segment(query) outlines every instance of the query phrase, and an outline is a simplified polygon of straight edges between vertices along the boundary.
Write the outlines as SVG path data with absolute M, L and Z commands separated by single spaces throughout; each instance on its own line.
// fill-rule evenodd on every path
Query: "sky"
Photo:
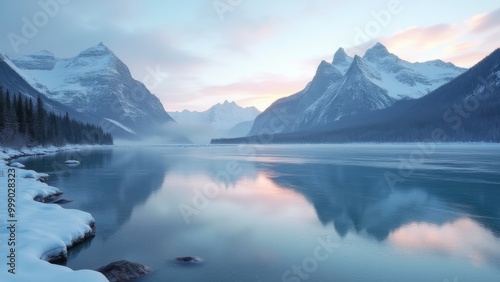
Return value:
M 38 0 L 10 1 L 2 0 L 0 12 L 0 51 L 10 57 L 46 50 L 61 58 L 72 57 L 85 49 L 102 42 L 116 54 L 129 68 L 134 78 L 146 84 L 152 93 L 159 97 L 167 111 L 192 110 L 204 110 L 225 100 L 234 101 L 242 106 L 255 106 L 262 111 L 278 98 L 288 96 L 302 90 L 312 78 L 321 60 L 331 61 L 336 50 L 342 46 L 351 55 L 364 55 L 364 50 L 381 41 L 391 52 L 410 62 L 439 59 L 469 68 L 500 46 L 500 3 L 496 0 L 471 1 L 399 0 L 197 0 L 174 1 L 170 0 L 84 0 Z M 29 30 L 28 25 L 34 25 L 35 31 Z

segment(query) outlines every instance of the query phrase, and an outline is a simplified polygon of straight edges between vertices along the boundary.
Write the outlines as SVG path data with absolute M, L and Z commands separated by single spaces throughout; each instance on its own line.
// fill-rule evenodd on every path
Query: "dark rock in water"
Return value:
M 38 195 L 34 197 L 34 201 L 40 202 L 43 203 L 52 203 L 58 199 L 62 193 L 58 192 L 59 193 L 56 193 L 45 196 Z
M 55 204 L 60 204 L 60 205 L 72 202 L 71 200 L 61 199 L 58 200 L 53 202 Z
M 48 179 L 48 177 L 39 177 L 38 180 L 39 181 L 43 183 L 46 183 Z
M 204 262 L 202 261 L 204 260 L 199 257 L 185 256 L 187 257 L 179 257 L 175 258 L 175 262 L 179 263 L 188 264 L 198 264 Z
M 152 270 L 147 266 L 135 263 L 130 262 L 125 260 L 115 262 L 111 263 L 96 270 L 105 275 L 106 278 L 111 282 L 123 282 L 130 281 L 146 274 L 150 273 Z

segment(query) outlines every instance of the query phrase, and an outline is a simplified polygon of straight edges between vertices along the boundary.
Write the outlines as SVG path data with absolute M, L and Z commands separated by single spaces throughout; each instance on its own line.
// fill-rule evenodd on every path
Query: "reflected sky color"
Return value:
M 462 218 L 453 222 L 445 224 L 441 226 L 427 223 L 411 223 L 400 228 L 389 235 L 388 241 L 393 244 L 405 250 L 424 252 L 434 252 L 446 256 L 450 256 L 462 258 L 466 258 L 478 265 L 489 264 L 500 266 L 500 239 L 494 236 L 491 232 L 472 220 L 467 218 Z
M 71 252 L 68 266 L 76 269 L 95 268 L 113 261 L 125 259 L 153 266 L 154 272 L 138 281 L 231 281 L 282 281 L 282 274 L 313 256 L 321 238 L 327 238 L 336 246 L 332 254 L 311 273 L 307 281 L 332 281 L 331 277 L 343 281 L 454 281 L 500 281 L 500 221 L 499 217 L 500 173 L 495 169 L 500 160 L 500 147 L 496 145 L 438 145 L 426 161 L 401 183 L 391 190 L 384 177 L 385 172 L 397 173 L 400 160 L 419 148 L 418 144 L 392 145 L 318 145 L 256 146 L 256 156 L 241 154 L 237 146 L 203 146 L 132 148 L 117 148 L 91 151 L 81 156 L 81 165 L 58 176 L 51 168 L 53 163 L 76 157 L 68 153 L 19 159 L 29 168 L 52 174 L 48 184 L 62 188 L 65 198 L 73 201 L 64 207 L 89 211 L 97 221 L 97 235 L 93 240 Z M 171 262 L 175 256 L 200 255 L 207 262 L 198 268 L 184 268 Z M 200 203 L 199 194 L 207 185 L 220 187 L 219 193 Z M 240 169 L 225 182 L 216 176 L 227 169 L 229 163 Z M 189 205 L 197 210 L 187 223 L 180 209 L 180 205 Z

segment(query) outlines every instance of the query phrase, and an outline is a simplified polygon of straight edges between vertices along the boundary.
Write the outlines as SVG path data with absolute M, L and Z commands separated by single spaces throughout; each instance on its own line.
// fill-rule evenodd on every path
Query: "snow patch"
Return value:
M 32 200 L 36 197 L 45 197 L 60 193 L 59 189 L 35 180 L 46 175 L 30 170 L 15 168 L 16 176 L 16 207 L 15 218 L 20 222 L 16 226 L 16 275 L 7 272 L 7 265 L 3 262 L 0 273 L 0 281 L 24 281 L 29 282 L 33 281 L 46 282 L 61 281 L 84 282 L 90 281 L 99 282 L 109 281 L 101 273 L 90 270 L 84 270 L 74 271 L 64 266 L 51 264 L 44 260 L 56 255 L 67 252 L 67 247 L 93 231 L 89 224 L 95 221 L 90 214 L 82 211 L 63 209 L 60 205 L 40 203 Z M 3 175 L 0 179 L 0 187 L 7 187 L 7 171 L 14 168 L 8 167 L 4 159 L 23 155 L 29 149 L 25 149 L 24 153 L 19 150 L 0 148 L 0 171 Z M 10 231 L 6 228 L 0 228 L 0 254 L 9 254 L 12 246 L 8 246 L 5 242 L 10 236 Z M 7 207 L 8 201 L 7 189 L 1 189 L 0 206 Z M 5 222 L 9 219 L 7 212 L 1 212 L 0 221 Z M 39 153 L 42 149 L 38 148 L 32 151 Z
M 22 164 L 18 162 L 14 162 L 7 164 L 11 167 L 16 168 L 25 168 L 25 165 Z
M 135 131 L 128 127 L 115 120 L 107 118 L 105 118 L 106 120 L 123 129 L 128 132 L 134 134 L 138 134 Z

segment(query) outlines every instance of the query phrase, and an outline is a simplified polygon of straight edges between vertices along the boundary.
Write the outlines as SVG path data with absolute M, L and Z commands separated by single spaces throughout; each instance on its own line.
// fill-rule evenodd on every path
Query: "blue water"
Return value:
M 63 206 L 90 212 L 96 220 L 97 236 L 92 240 L 72 250 L 67 265 L 74 269 L 94 269 L 113 261 L 124 259 L 149 265 L 155 271 L 137 281 L 407 281 L 463 282 L 468 281 L 500 281 L 500 145 L 428 145 L 410 144 L 406 145 L 303 145 L 259 146 L 191 146 L 123 147 L 64 153 L 20 159 L 29 168 L 51 174 L 49 184 L 60 188 L 64 193 L 63 198 L 74 201 Z M 178 265 L 171 260 L 179 256 L 199 256 L 204 260 L 201 265 Z M 60 164 L 67 159 L 81 159 L 81 166 L 68 168 Z

